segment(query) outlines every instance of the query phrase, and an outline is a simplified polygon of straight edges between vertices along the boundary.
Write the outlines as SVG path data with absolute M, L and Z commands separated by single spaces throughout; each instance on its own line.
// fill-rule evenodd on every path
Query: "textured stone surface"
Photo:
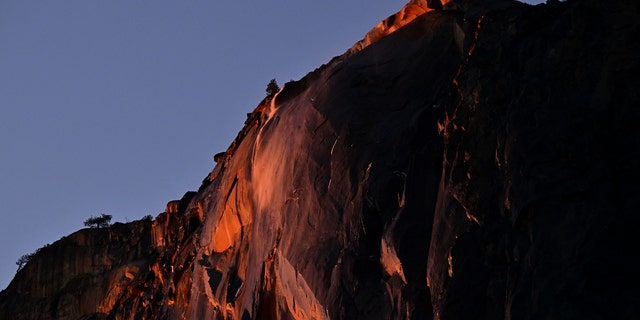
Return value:
M 486 13 L 480 18 L 469 56 L 456 77 L 454 95 L 441 126 L 445 139 L 445 165 L 432 236 L 428 274 L 436 313 L 445 319 L 460 319 L 475 314 L 487 314 L 486 318 L 531 319 L 631 319 L 637 318 L 639 297 L 629 279 L 635 278 L 632 260 L 637 258 L 629 238 L 638 222 L 637 188 L 639 144 L 638 126 L 640 99 L 634 88 L 638 88 L 639 41 L 632 36 L 639 31 L 637 1 L 574 1 L 530 8 L 514 6 Z
M 72 234 L 40 250 L 23 269 L 18 272 L 14 281 L 0 295 L 0 319 L 79 319 L 89 317 L 96 319 L 104 319 L 119 301 L 119 297 L 137 289 L 136 285 L 148 272 L 149 263 L 153 258 L 150 232 L 151 220 L 142 220 L 125 224 L 117 223 L 109 228 L 85 229 Z
M 265 98 L 248 118 L 230 149 L 216 155 L 216 166 L 198 190 L 167 204 L 167 210 L 154 219 L 100 229 L 84 229 L 41 250 L 0 295 L 0 319 L 638 319 L 640 314 L 633 261 L 638 256 L 630 238 L 638 221 L 638 108 L 638 3 L 630 0 L 552 2 L 534 7 L 511 1 L 415 1 L 374 28 L 363 41 L 299 81 L 286 83 L 276 96 Z

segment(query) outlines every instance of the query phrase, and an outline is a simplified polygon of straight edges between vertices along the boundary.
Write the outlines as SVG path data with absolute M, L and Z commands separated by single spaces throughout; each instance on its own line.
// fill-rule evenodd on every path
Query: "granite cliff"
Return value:
M 350 50 L 260 102 L 226 152 L 216 155 L 217 164 L 196 192 L 187 192 L 181 200 L 173 201 L 155 219 L 80 230 L 39 251 L 0 294 L 0 319 L 640 319 L 640 305 L 635 266 L 638 254 L 631 237 L 639 223 L 638 207 L 639 109 L 639 3 L 634 0 L 549 2 L 535 7 L 513 1 L 422 1 L 409 2 L 399 13 L 382 22 Z

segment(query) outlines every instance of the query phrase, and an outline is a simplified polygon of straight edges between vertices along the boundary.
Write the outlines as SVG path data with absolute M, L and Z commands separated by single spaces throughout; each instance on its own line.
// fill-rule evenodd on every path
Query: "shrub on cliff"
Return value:
M 47 244 L 43 247 L 39 248 L 35 251 L 31 253 L 22 255 L 16 262 L 16 264 L 18 268 L 16 272 L 20 271 L 30 260 L 44 248 L 48 247 L 50 245 L 48 244 Z
M 34 255 L 33 253 L 29 254 L 25 254 L 20 257 L 16 262 L 16 264 L 18 267 L 16 272 L 20 271 Z
M 112 215 L 104 214 L 100 215 L 102 216 L 97 217 L 93 217 L 93 216 L 84 221 L 84 225 L 93 228 L 99 228 L 108 227 L 110 226 L 110 222 L 112 218 Z
M 267 86 L 266 90 L 267 96 L 272 96 L 276 94 L 279 90 L 280 89 L 277 83 L 275 78 L 273 79 L 271 79 Z

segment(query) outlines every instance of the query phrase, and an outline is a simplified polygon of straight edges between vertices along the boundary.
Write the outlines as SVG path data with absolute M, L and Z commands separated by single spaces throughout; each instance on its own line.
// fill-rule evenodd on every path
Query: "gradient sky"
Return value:
M 0 5 L 0 289 L 4 289 L 15 275 L 17 258 L 82 228 L 86 218 L 104 213 L 113 215 L 113 222 L 124 222 L 163 212 L 167 201 L 181 198 L 186 191 L 196 190 L 214 166 L 213 155 L 227 148 L 242 127 L 247 114 L 264 98 L 266 85 L 271 78 L 276 78 L 279 84 L 298 79 L 348 49 L 379 21 L 399 10 L 408 0 L 240 1 L 193 0 L 103 1 L 74 0 L 54 1 L 1 0 Z

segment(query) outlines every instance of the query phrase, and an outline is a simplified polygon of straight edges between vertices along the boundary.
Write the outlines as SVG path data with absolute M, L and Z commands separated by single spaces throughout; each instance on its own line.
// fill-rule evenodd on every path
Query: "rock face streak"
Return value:
M 274 96 L 265 98 L 249 116 L 243 129 L 198 190 L 168 204 L 167 211 L 154 218 L 100 229 L 83 229 L 39 251 L 0 295 L 0 319 L 638 319 L 640 315 L 632 262 L 635 251 L 629 236 L 638 224 L 638 128 L 639 114 L 638 1 L 556 1 L 534 7 L 513 1 L 410 2 L 402 11 L 378 25 L 355 47 L 297 81 L 288 83 Z

